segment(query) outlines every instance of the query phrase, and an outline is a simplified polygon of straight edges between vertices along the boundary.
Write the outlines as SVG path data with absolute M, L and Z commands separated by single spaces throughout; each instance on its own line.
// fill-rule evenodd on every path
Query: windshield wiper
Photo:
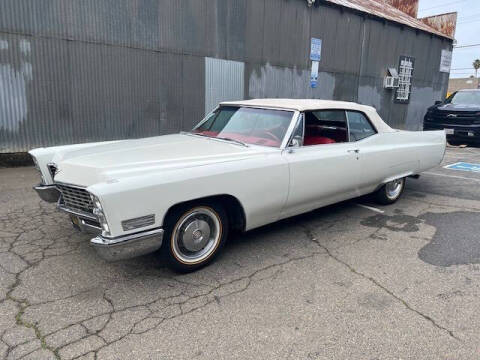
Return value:
M 203 134 L 199 133 L 195 133 L 186 131 L 181 131 L 180 134 L 191 136 L 197 136 L 211 138 L 213 137 Z
M 249 147 L 249 145 L 241 141 L 226 137 L 211 136 L 199 133 L 195 133 L 183 131 L 182 131 L 179 133 L 186 135 L 192 136 L 196 136 L 205 137 L 211 139 L 215 139 L 232 142 L 245 147 Z
M 245 147 L 249 147 L 250 146 L 243 142 L 241 142 L 241 141 L 226 137 L 212 137 L 212 139 L 218 139 L 227 141 L 235 143 L 241 145 Z

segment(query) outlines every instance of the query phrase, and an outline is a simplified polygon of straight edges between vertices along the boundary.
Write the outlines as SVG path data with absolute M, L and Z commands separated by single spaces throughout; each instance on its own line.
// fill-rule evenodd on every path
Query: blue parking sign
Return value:
M 465 171 L 474 172 L 479 172 L 480 174 L 480 164 L 476 164 L 463 162 L 459 162 L 449 165 L 445 166 L 444 168 L 455 170 Z
M 310 60 L 319 62 L 321 59 L 322 40 L 317 38 L 311 38 L 311 45 Z

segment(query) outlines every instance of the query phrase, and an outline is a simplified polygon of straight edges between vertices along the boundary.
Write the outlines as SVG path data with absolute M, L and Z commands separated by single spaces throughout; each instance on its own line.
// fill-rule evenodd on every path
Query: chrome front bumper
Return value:
M 33 188 L 37 193 L 41 199 L 47 202 L 51 202 L 52 203 L 57 202 L 60 196 L 60 192 L 58 190 L 55 185 L 46 185 L 40 184 L 38 185 L 33 187 Z
M 96 250 L 99 256 L 108 261 L 113 261 L 126 259 L 150 253 L 160 249 L 163 239 L 164 229 L 154 229 L 133 234 L 110 238 L 99 235 L 91 240 L 91 244 Z
M 69 214 L 73 225 L 79 231 L 97 235 L 98 236 L 90 240 L 91 245 L 95 248 L 100 257 L 108 261 L 113 261 L 126 259 L 147 254 L 159 250 L 162 244 L 164 230 L 160 228 L 140 232 L 116 237 L 107 237 L 101 235 L 101 228 L 95 215 L 88 213 L 71 209 L 67 207 L 59 200 L 61 194 L 55 185 L 47 185 L 39 184 L 33 188 L 42 200 L 49 202 L 57 202 L 58 209 Z
M 108 261 L 114 261 L 127 259 L 147 254 L 159 250 L 162 244 L 164 230 L 160 228 L 140 232 L 116 237 L 110 237 L 102 236 L 100 225 L 95 216 L 81 212 L 74 211 L 59 204 L 57 209 L 69 213 L 73 226 L 79 231 L 97 235 L 96 237 L 90 240 L 90 244 L 94 247 L 100 257 Z

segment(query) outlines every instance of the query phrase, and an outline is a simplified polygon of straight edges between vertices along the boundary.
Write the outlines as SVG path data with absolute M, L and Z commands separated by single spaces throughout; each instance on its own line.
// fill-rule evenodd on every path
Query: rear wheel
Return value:
M 401 178 L 389 182 L 384 185 L 374 193 L 375 199 L 378 203 L 385 205 L 392 204 L 397 201 L 403 192 L 405 185 L 405 178 Z
M 165 221 L 165 231 L 163 248 L 170 266 L 177 271 L 186 272 L 197 270 L 212 261 L 222 248 L 228 235 L 228 217 L 224 209 L 220 204 L 206 202 L 204 203 L 192 204 L 178 207 L 170 213 Z

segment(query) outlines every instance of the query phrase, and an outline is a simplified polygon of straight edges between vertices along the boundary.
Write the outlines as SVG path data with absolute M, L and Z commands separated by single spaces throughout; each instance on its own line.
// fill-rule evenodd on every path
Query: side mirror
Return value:
M 442 101 L 437 101 L 439 100 L 435 101 L 435 105 L 438 105 L 442 103 Z
M 298 136 L 294 136 L 291 141 L 289 146 L 292 147 L 298 147 L 302 146 L 302 137 L 297 135 Z

